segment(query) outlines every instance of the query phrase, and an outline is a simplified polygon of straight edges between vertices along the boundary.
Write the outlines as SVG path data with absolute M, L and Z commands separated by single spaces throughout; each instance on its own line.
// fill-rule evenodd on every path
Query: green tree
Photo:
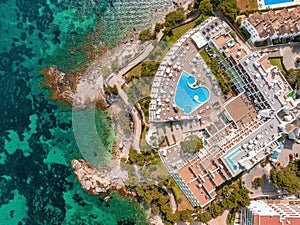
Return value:
M 111 88 L 111 92 L 116 95 L 118 95 L 118 90 L 116 85 L 115 85 Z
M 253 184 L 258 187 L 262 187 L 263 185 L 263 179 L 259 177 L 257 177 L 253 180 Z
M 221 0 L 219 5 L 218 6 L 219 9 L 223 14 L 226 17 L 232 22 L 234 21 L 236 17 L 239 13 L 239 8 L 238 8 L 236 0 Z
M 165 25 L 166 29 L 168 27 L 170 28 L 174 26 L 178 23 L 183 21 L 186 17 L 184 11 L 185 10 L 181 7 L 178 7 L 176 10 L 176 11 L 171 12 L 166 15 L 165 20 Z
M 274 187 L 279 189 L 283 189 L 293 194 L 297 194 L 299 193 L 300 183 L 300 171 L 299 173 L 300 168 L 299 161 L 295 161 L 287 166 L 286 168 L 278 169 L 272 169 L 271 172 L 271 180 L 273 183 Z
M 144 195 L 144 188 L 143 190 L 142 185 L 141 187 L 140 185 L 136 187 L 136 192 L 139 197 L 143 197 Z
M 173 34 L 172 29 L 169 27 L 165 27 L 165 29 L 163 31 L 164 35 L 168 36 L 172 36 Z
M 210 218 L 212 218 L 210 213 L 209 212 L 205 212 L 203 213 L 202 213 L 197 216 L 197 220 L 201 222 L 206 223 L 212 219 Z
M 156 24 L 154 30 L 155 33 L 159 33 L 162 28 L 163 28 L 163 24 L 157 23 Z
M 137 162 L 139 158 L 137 150 L 133 149 L 130 149 L 129 152 L 129 161 L 132 163 L 137 163 Z
M 211 0 L 202 0 L 199 5 L 199 9 L 200 13 L 202 13 L 204 15 L 210 15 L 212 10 L 213 10 L 213 7 L 210 1 Z
M 146 30 L 141 31 L 139 35 L 139 40 L 143 41 L 147 41 L 153 39 L 154 34 L 153 36 L 152 33 L 150 29 L 146 29 Z
M 182 221 L 187 222 L 191 222 L 189 223 L 193 222 L 192 215 L 192 211 L 187 209 L 188 210 L 184 210 L 180 212 L 180 217 Z
M 167 219 L 173 224 L 179 221 L 180 219 L 180 212 L 176 211 L 173 215 L 173 213 L 169 214 L 166 215 Z
M 211 211 L 212 218 L 216 218 L 221 214 L 222 214 L 224 210 L 217 204 L 213 203 L 210 208 L 210 213 Z

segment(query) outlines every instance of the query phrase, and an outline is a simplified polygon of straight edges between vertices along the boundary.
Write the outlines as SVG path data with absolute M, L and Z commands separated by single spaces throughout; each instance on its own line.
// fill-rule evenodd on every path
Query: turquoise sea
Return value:
M 147 224 L 147 216 L 143 207 L 132 200 L 116 195 L 107 203 L 101 198 L 89 195 L 82 190 L 74 175 L 71 167 L 70 160 L 81 157 L 73 135 L 72 122 L 72 111 L 55 102 L 49 100 L 49 89 L 40 86 L 43 79 L 41 73 L 42 69 L 50 65 L 56 65 L 65 72 L 82 68 L 87 63 L 86 52 L 86 46 L 92 44 L 99 46 L 105 44 L 113 46 L 132 26 L 144 26 L 148 20 L 145 14 L 145 9 L 149 15 L 154 11 L 161 8 L 160 0 L 150 1 L 149 6 L 142 11 L 141 2 L 137 0 L 118 1 L 112 0 L 0 0 L 0 77 L 1 95 L 0 176 L 0 225 L 9 225 L 70 224 L 79 225 L 83 224 L 120 225 Z M 100 122 L 104 128 L 110 124 L 106 116 L 104 112 Z M 128 11 L 121 10 L 131 4 L 134 10 Z M 130 16 L 127 21 L 125 14 Z M 76 53 L 71 55 L 70 50 Z

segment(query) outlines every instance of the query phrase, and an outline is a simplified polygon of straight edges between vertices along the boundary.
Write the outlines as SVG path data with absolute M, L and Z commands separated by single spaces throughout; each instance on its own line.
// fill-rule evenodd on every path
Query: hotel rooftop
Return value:
M 274 150 L 282 146 L 276 141 L 280 135 L 278 129 L 282 122 L 275 114 L 285 107 L 293 108 L 296 104 L 293 99 L 286 97 L 293 90 L 277 68 L 270 65 L 266 56 L 250 52 L 238 44 L 229 34 L 231 30 L 227 24 L 212 16 L 202 24 L 186 33 L 182 38 L 178 40 L 168 53 L 161 64 L 155 77 L 151 93 L 152 100 L 150 106 L 150 130 L 168 138 L 170 143 L 160 150 L 161 159 L 171 175 L 185 194 L 193 206 L 205 207 L 216 198 L 215 188 L 243 171 L 250 169 Z M 197 84 L 209 89 L 209 97 L 207 101 L 199 102 L 200 96 L 189 99 L 183 102 L 194 101 L 198 104 L 194 111 L 188 113 L 177 105 L 176 96 L 178 85 L 187 73 L 193 84 L 187 83 L 189 88 L 198 90 Z M 211 58 L 219 56 L 220 60 L 219 65 L 232 73 L 232 93 L 224 98 L 213 75 L 198 52 L 204 48 Z M 187 156 L 182 156 L 180 144 L 178 144 L 190 135 L 197 135 L 204 139 L 204 147 L 199 153 Z M 186 93 L 182 93 L 180 98 L 184 98 Z M 172 124 L 176 125 L 172 133 Z

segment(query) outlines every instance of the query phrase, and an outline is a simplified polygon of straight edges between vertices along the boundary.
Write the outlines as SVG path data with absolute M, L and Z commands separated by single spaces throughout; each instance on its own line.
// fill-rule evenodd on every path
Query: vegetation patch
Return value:
M 187 137 L 186 136 L 185 140 L 180 143 L 181 147 L 183 151 L 188 152 L 192 154 L 192 153 L 196 153 L 200 151 L 203 147 L 203 140 L 199 137 L 196 135 L 191 135 Z
M 295 160 L 286 167 L 285 168 L 273 169 L 271 171 L 271 180 L 275 188 L 285 190 L 293 194 L 299 194 L 300 188 L 300 162 L 299 160 Z
M 145 118 L 145 121 L 148 122 L 149 120 L 149 106 L 151 99 L 151 97 L 149 96 L 145 96 L 147 97 L 144 97 L 138 100 L 138 102 L 140 105 Z
M 211 71 L 214 75 L 222 91 L 223 95 L 225 95 L 229 93 L 230 91 L 230 85 L 232 85 L 231 73 L 223 68 L 222 69 L 219 65 L 219 62 L 222 61 L 221 57 L 219 54 L 218 57 L 212 59 L 204 49 L 200 51 L 200 55 L 201 55 L 205 62 L 209 67 Z
M 292 92 L 288 93 L 286 97 L 289 98 L 294 98 L 295 94 L 295 92 L 294 91 L 290 91 Z
M 269 58 L 270 64 L 274 66 L 277 66 L 283 74 L 287 71 L 285 69 L 282 62 L 282 58 L 281 57 L 277 57 L 275 58 Z
M 133 68 L 125 75 L 125 79 L 127 84 L 134 80 L 134 79 L 138 79 L 142 77 L 155 76 L 157 70 L 160 64 L 159 62 L 145 61 L 144 61 Z
M 253 11 L 258 9 L 257 0 L 237 0 L 237 5 L 241 12 L 242 13 L 246 11 Z
M 243 27 L 241 30 L 241 33 L 244 38 L 246 41 L 250 38 L 251 38 L 251 35 L 246 28 Z
M 253 180 L 253 184 L 257 187 L 262 187 L 264 183 L 263 179 L 259 177 L 257 177 Z
M 238 14 L 239 16 L 240 10 L 237 5 L 237 1 L 235 0 L 220 0 L 218 5 L 217 6 L 217 7 L 222 13 L 229 21 L 234 22 L 235 19 Z
M 300 84 L 300 69 L 291 69 L 287 71 L 284 75 L 287 80 L 294 89 L 297 85 L 299 88 Z

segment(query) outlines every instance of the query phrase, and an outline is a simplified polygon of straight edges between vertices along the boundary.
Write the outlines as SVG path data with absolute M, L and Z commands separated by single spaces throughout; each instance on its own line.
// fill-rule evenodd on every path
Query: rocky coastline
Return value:
M 76 109 L 82 109 L 92 102 L 95 103 L 96 107 L 100 108 L 104 110 L 107 108 L 107 103 L 104 96 L 100 90 L 93 98 L 86 96 L 82 102 L 82 98 L 78 96 L 78 88 L 83 84 L 85 80 L 84 78 L 82 83 L 83 73 L 80 72 L 76 73 L 71 72 L 67 76 L 67 74 L 59 70 L 59 68 L 55 66 L 51 66 L 44 69 L 42 73 L 45 79 L 44 82 L 45 86 L 49 87 L 52 92 L 50 98 L 55 101 L 60 100 L 67 103 L 72 106 Z
M 136 193 L 131 191 L 126 190 L 125 185 L 119 180 L 115 181 L 111 178 L 111 174 L 106 171 L 102 172 L 94 168 L 91 164 L 87 162 L 83 159 L 75 159 L 71 161 L 72 167 L 76 176 L 76 177 L 81 185 L 82 189 L 90 194 L 95 195 L 100 195 L 105 196 L 106 202 L 109 198 L 111 191 L 115 191 L 122 196 L 134 198 L 136 197 Z

